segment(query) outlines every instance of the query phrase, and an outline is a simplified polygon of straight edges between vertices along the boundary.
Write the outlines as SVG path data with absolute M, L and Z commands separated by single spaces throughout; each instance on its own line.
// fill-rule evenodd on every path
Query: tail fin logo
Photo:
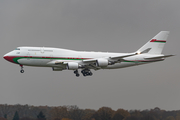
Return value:
M 167 42 L 163 40 L 159 40 L 153 39 L 149 42 L 156 42 L 161 43 L 165 43 Z

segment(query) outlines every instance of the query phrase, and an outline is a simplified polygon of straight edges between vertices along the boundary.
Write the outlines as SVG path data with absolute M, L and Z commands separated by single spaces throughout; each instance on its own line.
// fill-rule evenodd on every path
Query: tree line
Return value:
M 12 105 L 4 104 L 0 104 L 0 120 L 180 120 L 180 110 L 172 111 L 161 110 L 161 109 L 157 107 L 153 109 L 147 110 L 126 110 L 122 109 L 114 110 L 109 107 L 102 107 L 97 110 L 89 109 L 81 109 L 77 106 L 76 105 L 68 106 L 59 106 L 55 107 L 43 106 L 21 105 L 20 104 Z

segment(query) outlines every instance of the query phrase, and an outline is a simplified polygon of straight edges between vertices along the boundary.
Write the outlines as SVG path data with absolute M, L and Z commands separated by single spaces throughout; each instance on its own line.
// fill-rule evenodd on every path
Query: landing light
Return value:
M 140 52 L 139 50 L 137 53 L 138 55 L 142 53 Z

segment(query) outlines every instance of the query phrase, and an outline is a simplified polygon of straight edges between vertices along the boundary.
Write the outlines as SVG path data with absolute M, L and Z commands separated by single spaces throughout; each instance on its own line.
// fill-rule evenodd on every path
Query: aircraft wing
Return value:
M 109 60 L 107 61 L 114 63 L 112 64 L 119 62 L 119 61 L 123 61 L 124 59 L 122 58 L 133 56 L 138 54 L 136 53 L 130 53 L 132 54 L 128 54 L 119 56 L 112 56 L 104 58 L 96 58 L 84 60 L 81 62 L 86 65 L 83 66 L 86 68 L 97 70 L 101 69 L 101 67 L 98 67 L 96 64 L 97 60 L 102 59 L 104 59 Z
M 124 59 L 122 58 L 133 56 L 138 54 L 136 53 L 131 53 L 133 54 L 129 54 L 120 56 L 111 56 L 108 58 L 113 59 Z M 96 62 L 97 60 L 98 59 L 100 58 L 94 58 L 92 59 L 83 60 L 84 63 L 92 62 Z
M 101 69 L 101 67 L 99 67 L 92 63 L 89 64 L 85 65 L 84 64 L 84 68 L 92 69 L 97 70 Z
M 85 68 L 97 70 L 101 69 L 101 67 L 98 67 L 96 64 L 96 62 L 100 59 L 104 59 L 109 61 L 109 62 L 113 61 L 113 64 L 119 62 L 119 61 L 123 61 L 123 58 L 133 56 L 138 54 L 136 53 L 129 53 L 131 54 L 127 54 L 119 56 L 111 56 L 104 58 L 98 58 L 88 59 L 80 61 L 76 61 L 74 62 L 78 62 L 81 67 L 82 65 L 84 69 Z M 67 61 L 59 60 L 54 60 L 47 63 L 49 65 L 55 65 L 60 66 L 70 63 L 68 62 L 73 62 L 71 61 L 65 60 Z
M 82 61 L 83 63 L 87 63 L 90 62 L 88 63 L 95 62 L 96 62 L 97 59 L 93 58 L 94 59 L 87 59 Z
M 129 54 L 120 56 L 112 56 L 109 58 L 114 59 L 124 59 L 122 58 L 133 56 L 139 54 L 137 53 L 133 53 Z

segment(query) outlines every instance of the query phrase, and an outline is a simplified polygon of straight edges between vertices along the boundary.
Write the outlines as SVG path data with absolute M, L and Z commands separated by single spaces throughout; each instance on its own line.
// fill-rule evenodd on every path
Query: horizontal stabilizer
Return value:
M 164 55 L 162 56 L 150 57 L 146 57 L 143 59 L 160 59 L 169 57 L 174 56 L 176 55 Z

